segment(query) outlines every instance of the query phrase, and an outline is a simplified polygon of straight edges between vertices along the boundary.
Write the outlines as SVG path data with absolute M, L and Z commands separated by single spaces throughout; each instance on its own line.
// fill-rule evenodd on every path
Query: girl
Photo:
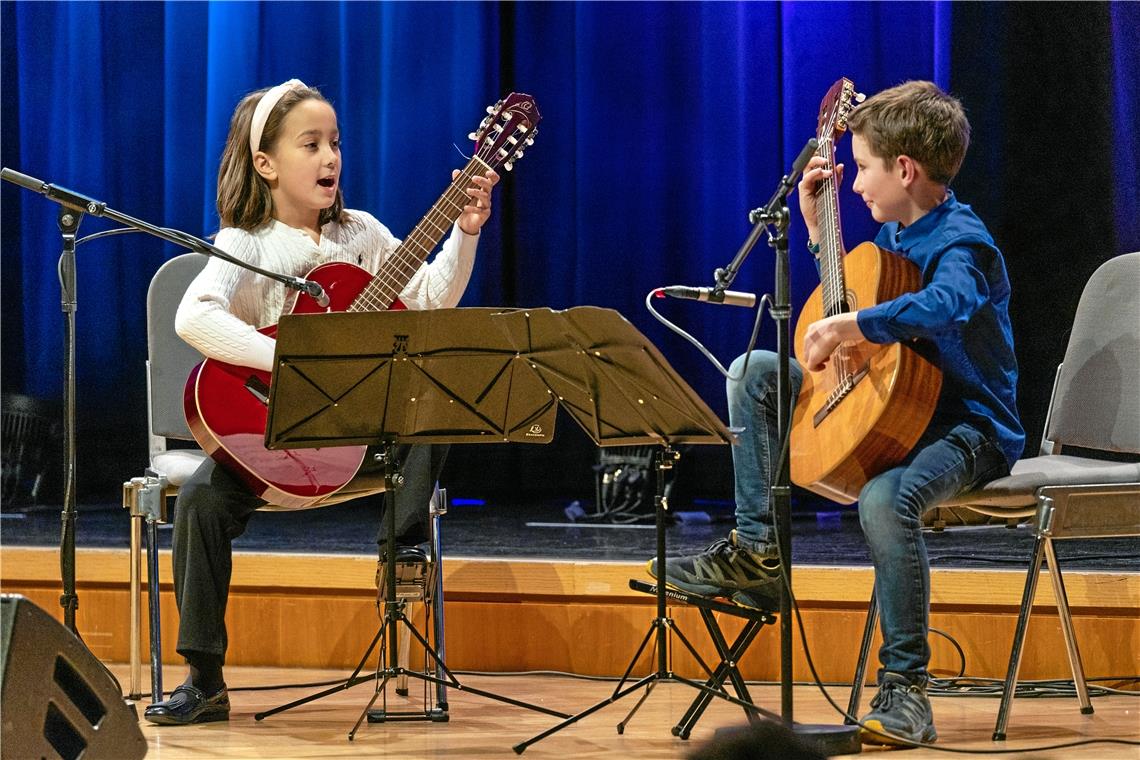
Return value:
M 327 261 L 349 262 L 374 272 L 400 242 L 369 213 L 345 208 L 340 187 L 341 157 L 336 113 L 320 92 L 294 79 L 247 95 L 234 111 L 219 171 L 217 204 L 222 226 L 214 243 L 234 256 L 273 271 L 299 276 Z M 153 723 L 181 725 L 229 719 L 229 700 L 222 673 L 227 641 L 224 617 L 232 566 L 231 541 L 242 533 L 251 514 L 266 503 L 210 459 L 205 462 L 181 489 L 176 502 L 173 547 L 174 582 L 180 621 L 177 651 L 189 662 L 189 677 L 168 699 L 148 706 L 144 716 Z M 275 341 L 256 329 L 276 322 L 290 304 L 284 285 L 219 259 L 211 259 L 187 290 L 176 315 L 177 334 L 208 357 L 265 371 L 272 368 Z M 439 254 L 413 276 L 399 298 L 412 309 L 452 307 L 459 303 L 472 271 L 479 232 L 490 215 L 491 189 L 500 177 L 490 170 L 484 177 L 474 177 L 467 193 L 470 197 Z M 402 543 L 415 544 L 426 539 L 427 504 L 446 452 L 443 447 L 412 446 L 401 453 L 407 485 L 396 494 L 397 530 Z

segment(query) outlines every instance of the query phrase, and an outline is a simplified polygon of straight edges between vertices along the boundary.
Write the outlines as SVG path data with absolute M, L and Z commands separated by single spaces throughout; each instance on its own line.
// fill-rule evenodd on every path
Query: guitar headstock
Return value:
M 857 104 L 863 102 L 865 95 L 855 91 L 855 87 L 852 81 L 846 78 L 840 78 L 832 86 L 822 100 L 819 113 L 817 137 L 822 145 L 825 141 L 837 142 L 847 129 L 847 120 L 851 112 Z
M 524 149 L 533 144 L 541 117 L 534 99 L 527 93 L 512 93 L 486 109 L 488 114 L 482 121 L 477 130 L 467 136 L 476 142 L 476 155 L 494 169 L 501 164 L 506 171 L 511 171 L 514 162 L 522 158 Z

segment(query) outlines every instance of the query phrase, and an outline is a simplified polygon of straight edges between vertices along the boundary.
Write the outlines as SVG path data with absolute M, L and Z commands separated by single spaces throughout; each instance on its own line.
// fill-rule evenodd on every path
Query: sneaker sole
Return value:
M 861 743 L 880 746 L 908 747 L 912 744 L 930 744 L 936 741 L 937 735 L 933 726 L 918 739 L 909 740 L 905 737 L 890 735 L 879 720 L 864 721 L 864 726 L 859 728 L 859 736 Z

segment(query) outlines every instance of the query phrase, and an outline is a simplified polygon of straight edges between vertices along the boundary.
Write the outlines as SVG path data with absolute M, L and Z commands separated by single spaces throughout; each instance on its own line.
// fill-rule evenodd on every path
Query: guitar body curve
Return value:
M 804 372 L 804 381 L 793 413 L 790 448 L 791 479 L 795 484 L 839 503 L 853 503 L 868 480 L 904 460 L 930 423 L 943 381 L 940 368 L 907 343 L 872 345 L 868 352 L 848 357 L 849 364 L 862 372 L 848 390 L 837 379 L 833 367 L 836 356 L 821 373 Z M 843 256 L 848 306 L 852 310 L 868 307 L 920 289 L 922 275 L 913 263 L 867 241 Z M 794 347 L 797 358 L 804 355 L 803 341 L 808 325 L 825 317 L 821 285 L 804 304 L 795 332 Z
M 367 446 L 352 446 L 279 450 L 269 450 L 265 445 L 268 409 L 267 405 L 271 373 L 207 358 L 191 372 L 184 393 L 184 408 L 191 432 L 202 449 L 271 505 L 267 509 L 295 510 L 324 506 L 382 490 L 382 484 L 373 482 L 350 487 L 367 453 Z M 374 277 L 366 270 L 349 263 L 333 262 L 320 265 L 309 272 L 305 278 L 320 283 L 331 303 L 322 308 L 311 296 L 300 294 L 290 311 L 291 315 L 347 311 L 357 297 Z M 271 337 L 276 334 L 276 324 L 258 330 Z M 388 309 L 404 309 L 404 305 L 397 300 Z

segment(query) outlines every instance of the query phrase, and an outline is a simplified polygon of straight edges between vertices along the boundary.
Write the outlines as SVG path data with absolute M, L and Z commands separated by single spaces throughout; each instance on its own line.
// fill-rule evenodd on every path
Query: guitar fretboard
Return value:
M 835 177 L 834 142 L 830 139 L 822 139 L 818 153 L 826 159 L 832 175 L 824 178 L 817 196 L 817 211 L 821 238 L 818 242 L 820 246 L 820 267 L 824 313 L 828 317 L 846 310 L 846 288 L 841 258 L 845 253 L 842 238 L 838 194 L 838 184 Z
M 385 258 L 376 274 L 348 308 L 348 312 L 381 311 L 388 309 L 458 218 L 469 201 L 466 191 L 473 177 L 484 173 L 491 167 L 477 156 L 472 158 L 397 248 Z

